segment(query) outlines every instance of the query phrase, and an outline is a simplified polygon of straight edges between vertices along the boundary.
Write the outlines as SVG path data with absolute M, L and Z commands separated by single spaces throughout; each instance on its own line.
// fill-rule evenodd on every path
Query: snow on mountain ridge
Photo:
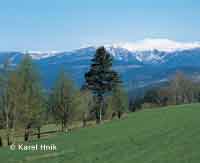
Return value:
M 25 54 L 29 54 L 33 59 L 37 60 L 46 58 L 54 56 L 60 52 L 56 51 L 51 51 L 47 52 L 37 51 L 26 51 L 22 53 Z
M 156 50 L 165 52 L 169 52 L 180 51 L 189 49 L 200 48 L 200 42 L 180 42 L 167 39 L 153 39 L 147 38 L 149 39 L 143 39 L 145 40 L 138 41 L 131 43 L 124 43 L 114 44 L 113 47 L 120 47 L 128 50 L 133 52 L 140 51 L 152 51 L 156 49 Z
M 190 50 L 188 49 L 200 48 L 200 42 L 180 42 L 174 41 L 167 39 L 152 39 L 148 38 L 150 39 L 145 39 L 143 40 L 130 43 L 126 43 L 110 44 L 105 45 L 106 48 L 113 56 L 114 57 L 119 60 L 126 59 L 131 56 L 136 58 L 139 62 L 146 61 L 162 61 L 163 58 L 167 55 L 177 51 Z M 30 54 L 32 58 L 37 60 L 55 56 L 59 56 L 59 54 L 75 54 L 79 53 L 84 52 L 83 54 L 85 54 L 93 52 L 98 46 L 94 45 L 96 46 L 88 46 L 84 48 L 76 49 L 72 51 L 66 51 L 60 52 L 56 51 L 44 52 L 36 51 L 32 51 L 22 52 L 25 54 Z M 164 55 L 160 54 L 164 52 Z

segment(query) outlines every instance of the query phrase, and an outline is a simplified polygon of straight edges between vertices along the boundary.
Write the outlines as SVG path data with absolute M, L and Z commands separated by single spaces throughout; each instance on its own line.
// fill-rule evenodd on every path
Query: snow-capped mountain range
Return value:
M 159 51 L 172 52 L 176 51 L 180 51 L 190 49 L 199 48 L 200 46 L 200 42 L 179 42 L 167 39 L 152 39 L 148 38 L 140 41 L 138 41 L 131 43 L 120 43 L 112 45 L 116 48 L 119 47 L 126 49 L 130 51 L 154 51 L 152 50 L 157 49 Z
M 126 85 L 129 86 L 131 82 L 138 83 L 137 85 L 141 87 L 149 84 L 156 83 L 162 81 L 166 81 L 172 74 L 178 70 L 183 71 L 194 77 L 198 78 L 200 73 L 200 42 L 191 42 L 185 43 L 173 41 L 166 39 L 145 39 L 145 40 L 132 43 L 121 43 L 109 45 L 105 45 L 106 49 L 112 55 L 114 59 L 114 68 L 119 71 Z M 97 46 L 90 46 L 88 47 L 82 48 L 71 51 L 57 52 L 58 51 L 46 52 L 37 52 L 33 51 L 17 52 L 0 52 L 0 64 L 4 63 L 5 59 L 9 59 L 12 66 L 16 65 L 20 62 L 24 55 L 29 54 L 33 59 L 41 73 L 44 83 L 48 87 L 50 87 L 55 79 L 61 67 L 64 67 L 65 69 L 80 86 L 84 80 L 84 73 L 88 70 L 90 63 L 91 58 L 95 53 Z
M 156 53 L 153 52 L 157 51 L 164 52 L 167 54 L 173 53 L 178 51 L 182 51 L 192 49 L 200 48 L 200 42 L 185 42 L 187 43 L 178 42 L 167 39 L 146 39 L 132 43 L 121 43 L 108 45 L 104 45 L 111 54 L 118 59 L 122 59 L 126 57 L 126 54 L 130 53 L 135 54 L 137 59 L 142 62 L 142 61 L 146 61 L 151 60 L 149 61 L 157 60 L 161 60 L 162 57 L 160 56 Z M 23 53 L 27 53 L 32 54 L 33 59 L 42 59 L 58 55 L 62 52 L 54 51 L 47 52 L 33 51 L 26 51 Z M 122 56 L 117 55 L 119 52 L 116 53 L 116 49 L 117 49 L 121 51 L 120 53 L 124 53 L 123 54 Z M 96 48 L 99 46 L 87 46 Z M 86 49 L 86 47 L 84 47 L 80 49 Z M 72 51 L 71 51 L 72 54 L 74 52 Z

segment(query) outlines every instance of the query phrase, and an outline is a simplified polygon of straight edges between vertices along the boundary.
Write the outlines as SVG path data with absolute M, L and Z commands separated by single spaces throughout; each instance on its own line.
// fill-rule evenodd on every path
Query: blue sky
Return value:
M 0 0 L 0 51 L 23 50 L 49 51 L 52 50 L 68 50 L 77 48 L 89 44 L 96 45 L 123 42 L 130 42 L 147 38 L 166 38 L 181 41 L 200 41 L 200 0 L 140 0 Z

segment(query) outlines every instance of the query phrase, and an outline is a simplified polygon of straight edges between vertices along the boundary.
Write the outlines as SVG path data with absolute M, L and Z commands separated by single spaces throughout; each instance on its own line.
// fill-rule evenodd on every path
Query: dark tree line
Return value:
M 179 72 L 176 72 L 165 86 L 157 87 L 152 88 L 146 91 L 143 97 L 140 98 L 132 101 L 130 105 L 130 110 L 133 111 L 146 107 L 154 107 L 158 106 L 158 107 L 170 105 L 188 104 L 189 103 L 200 102 L 200 83 L 196 81 L 194 81 L 183 73 L 178 71 Z

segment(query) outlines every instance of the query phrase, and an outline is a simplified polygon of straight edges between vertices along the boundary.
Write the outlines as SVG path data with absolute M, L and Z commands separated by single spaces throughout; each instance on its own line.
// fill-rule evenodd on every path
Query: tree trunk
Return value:
M 0 137 L 0 147 L 4 146 L 3 145 L 3 141 L 1 135 Z
M 8 146 L 12 144 L 11 140 L 10 139 L 10 135 L 8 131 L 7 136 L 7 144 Z
M 68 125 L 67 121 L 66 116 L 64 119 L 64 131 L 67 132 L 68 130 L 68 126 L 67 123 Z
M 86 127 L 87 123 L 87 117 L 86 113 L 83 113 L 83 128 Z
M 85 119 L 83 119 L 83 127 L 84 129 L 87 125 L 87 123 Z
M 121 111 L 118 111 L 118 118 L 121 119 L 122 113 Z
M 61 131 L 64 132 L 64 120 L 62 120 L 61 123 Z
M 11 145 L 10 138 L 10 133 L 9 126 L 10 128 L 9 123 L 9 119 L 8 112 L 6 112 L 6 128 L 7 136 L 6 134 L 7 140 L 7 144 L 8 146 Z
M 63 123 L 63 127 L 62 131 L 66 132 L 67 130 L 68 132 L 68 113 L 66 112 L 64 112 L 63 121 L 62 119 Z
M 37 129 L 38 130 L 37 137 L 39 140 L 41 136 L 40 128 L 39 126 Z
M 25 128 L 24 139 L 24 141 L 28 141 L 29 139 L 29 128 Z
M 101 124 L 102 118 L 102 104 L 100 105 L 99 114 L 99 121 Z
M 7 144 L 8 146 L 12 144 L 10 137 L 10 133 L 11 132 L 7 131 L 7 136 L 6 134 L 7 140 Z
M 96 117 L 96 124 L 99 124 L 100 123 L 99 114 L 99 110 L 97 108 L 95 113 Z
M 16 140 L 15 140 L 16 126 L 16 107 L 14 107 L 13 117 L 14 115 L 13 120 L 13 127 L 11 128 L 13 128 L 12 132 L 13 142 L 14 144 Z M 16 105 L 16 104 L 15 103 L 15 105 Z
M 8 131 L 9 127 L 9 120 L 8 113 L 6 113 L 6 128 Z
M 102 120 L 102 114 L 103 104 L 104 100 L 103 102 L 103 96 L 102 95 L 98 95 L 98 100 L 99 106 L 96 117 L 97 118 L 96 122 L 98 123 L 96 124 L 100 124 Z

